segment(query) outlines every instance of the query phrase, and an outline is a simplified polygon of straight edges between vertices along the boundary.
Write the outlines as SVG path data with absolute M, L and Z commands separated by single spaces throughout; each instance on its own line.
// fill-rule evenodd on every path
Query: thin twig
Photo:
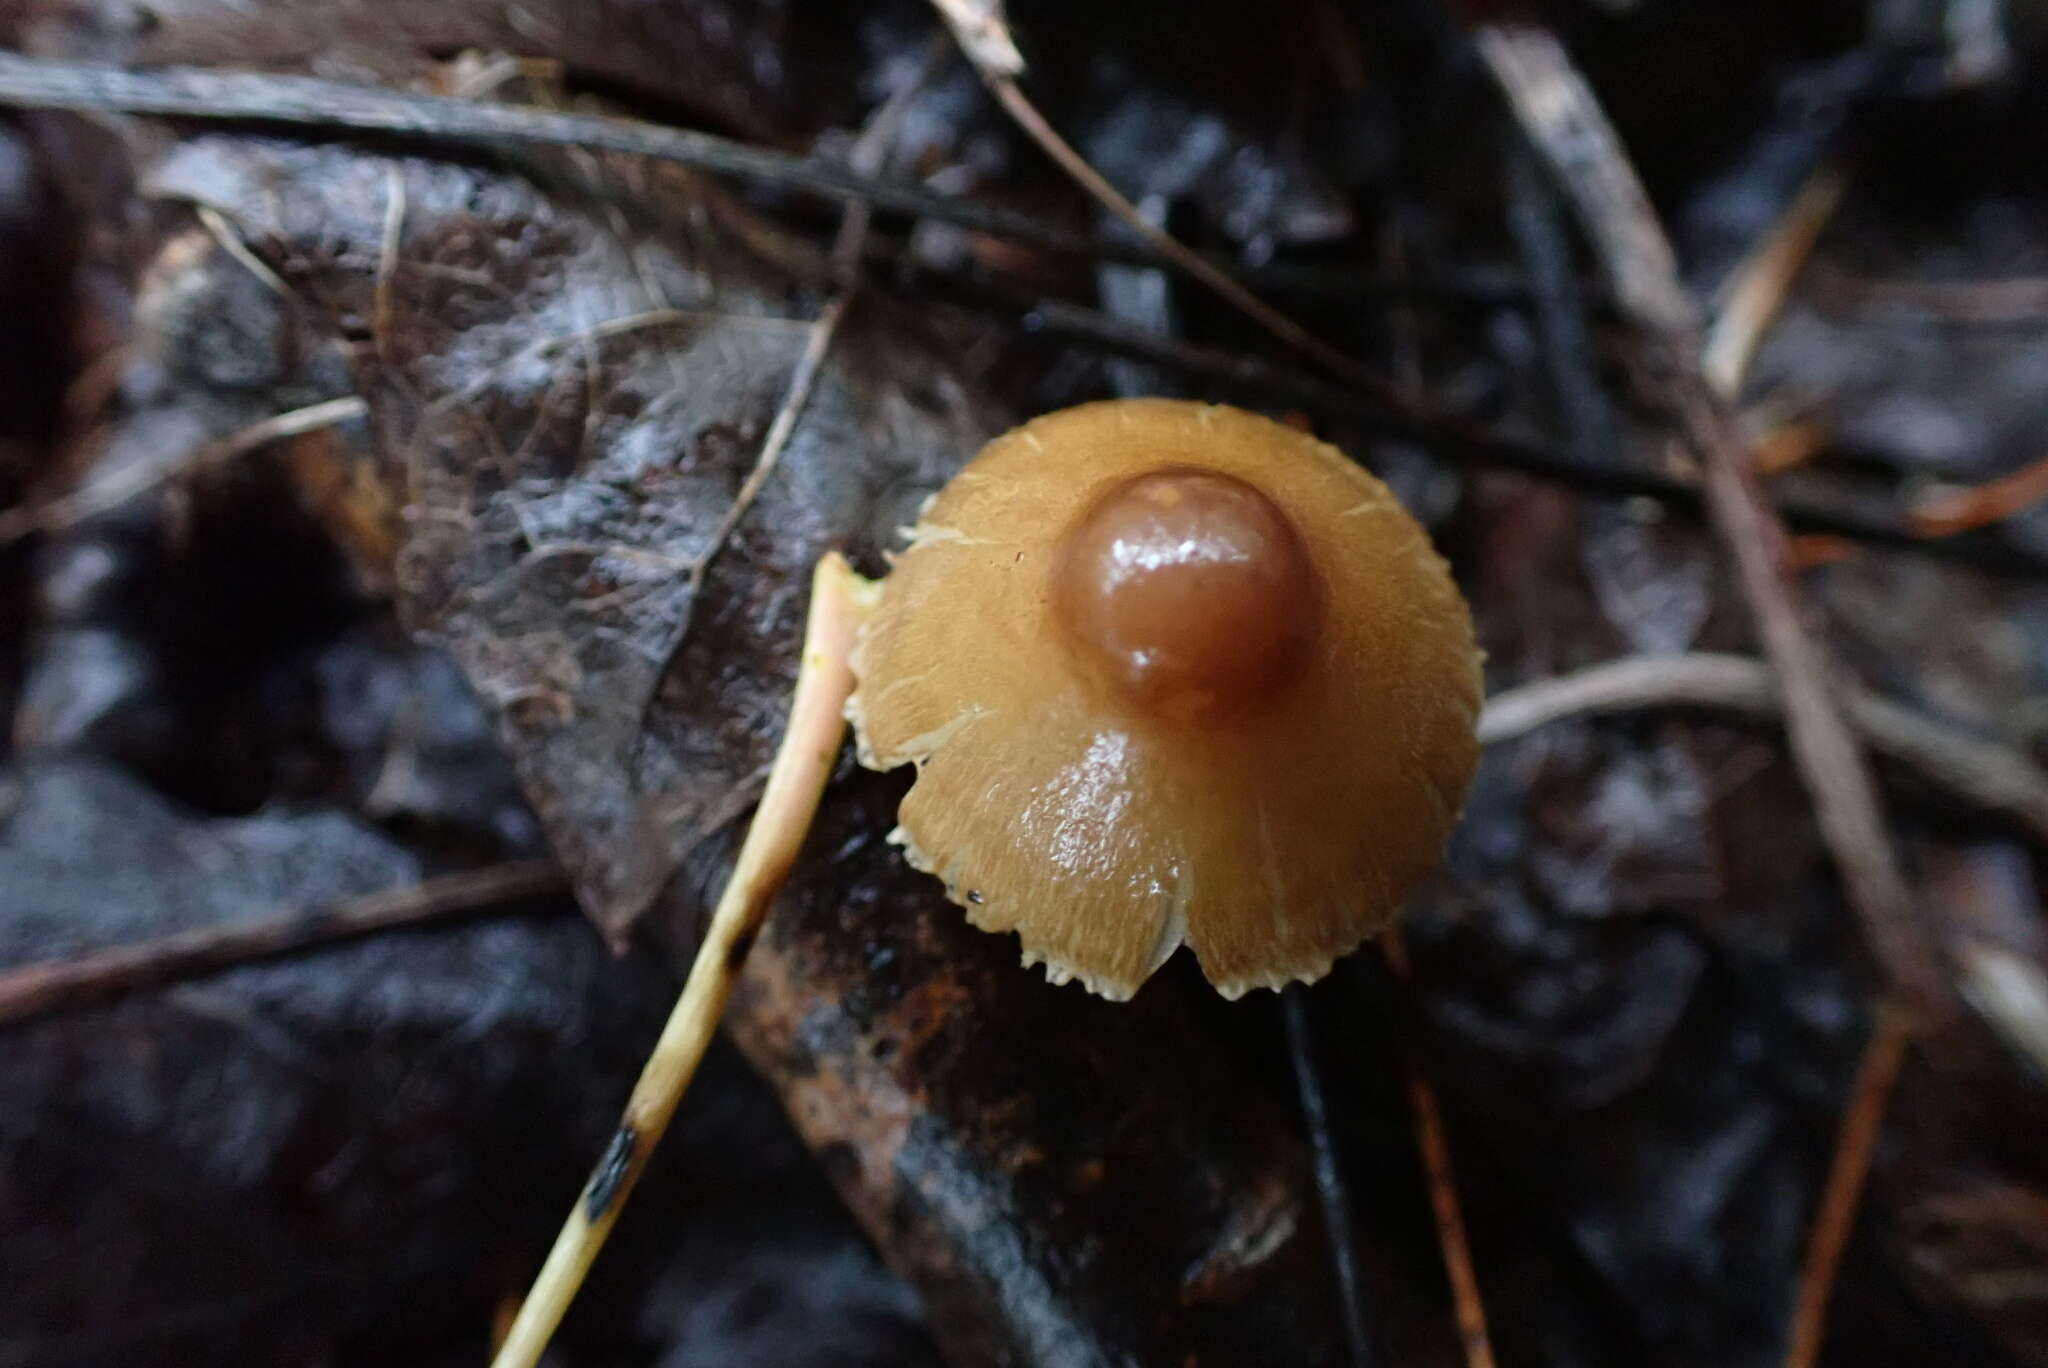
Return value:
M 1014 120 L 1065 173 L 1166 260 L 1284 343 L 1339 376 L 1355 382 L 1384 383 L 1351 358 L 1268 304 L 1220 268 L 1147 219 L 1141 210 L 1097 172 L 1045 119 L 1011 77 L 983 71 L 984 81 Z
M 1347 380 L 1372 376 L 1356 360 L 1322 340 L 1261 299 L 1235 278 L 1147 218 L 1143 211 L 1096 170 L 1054 127 L 1023 91 L 1016 79 L 1023 65 L 999 4 L 986 0 L 932 0 L 958 37 L 963 51 L 994 97 L 1018 126 L 1072 180 L 1165 260 L 1245 315 L 1282 342 Z
M 1898 992 L 1929 1014 L 1946 1010 L 1948 991 L 1896 860 L 1873 774 L 1840 706 L 1834 662 L 1806 625 L 1791 577 L 1786 530 L 1760 488 L 1732 416 L 1700 368 L 1701 343 L 1698 313 L 1679 281 L 1675 255 L 1605 113 L 1553 33 L 1520 23 L 1478 25 L 1475 41 L 1514 111 L 1561 181 L 1598 251 L 1623 313 L 1642 333 L 1660 380 L 1656 397 L 1669 408 L 1700 464 L 1709 517 L 1735 563 L 1738 584 L 1753 614 L 1783 691 L 1789 747 L 1812 797 L 1819 825 L 1865 935 Z
M 665 649 L 652 686 L 642 704 L 643 724 L 661 685 L 687 642 L 697 618 L 696 602 L 713 562 L 773 474 L 805 408 L 842 321 L 858 290 L 858 271 L 871 221 L 866 206 L 856 202 L 845 207 L 830 260 L 839 285 L 810 327 L 804 346 L 753 466 L 708 541 L 689 569 L 683 619 Z M 941 43 L 929 46 L 916 71 L 872 114 L 855 140 L 848 162 L 863 175 L 876 173 L 912 99 L 938 70 L 938 57 L 946 50 Z
M 921 54 L 917 66 L 868 119 L 849 150 L 848 165 L 863 175 L 878 175 L 883 168 L 890 142 L 896 137 L 913 102 L 939 72 L 951 48 L 942 34 L 934 34 Z M 858 280 L 860 264 L 867 251 L 873 216 L 867 204 L 855 200 L 845 206 L 830 255 L 833 277 L 849 287 Z
M 351 938 L 564 891 L 568 884 L 553 861 L 532 859 L 437 877 L 417 884 L 298 907 L 256 920 L 209 926 L 0 972 L 0 1024 L 13 1024 L 51 1012 L 147 988 L 195 978 Z
M 844 283 L 818 314 L 753 467 L 692 570 L 689 581 L 693 596 L 702 586 L 710 565 L 773 473 L 814 388 L 835 336 L 857 289 L 851 268 L 862 256 L 870 219 L 865 206 L 856 201 L 845 208 L 831 257 Z M 882 103 L 856 139 L 848 163 L 860 174 L 874 175 L 879 169 L 887 148 L 912 100 L 937 69 L 936 53 L 943 49 L 930 48 L 914 73 Z
M 271 416 L 186 454 L 182 459 L 158 462 L 138 461 L 122 467 L 70 493 L 37 505 L 28 505 L 0 512 L 0 548 L 35 531 L 49 532 L 65 529 L 184 475 L 224 463 L 281 439 L 297 436 L 365 416 L 368 407 L 359 396 L 346 396 Z
M 404 173 L 399 163 L 394 161 L 386 165 L 387 192 L 378 265 L 373 294 L 372 339 L 378 358 L 387 365 L 391 360 L 389 343 L 393 310 L 393 293 L 400 257 L 407 200 Z
M 972 64 L 982 71 L 1012 77 L 1022 74 L 1025 64 L 1007 22 L 1003 0 L 931 0 L 954 34 L 956 39 Z
M 1385 1361 L 1372 1334 L 1363 1280 L 1358 1266 L 1356 1233 L 1351 1211 L 1351 1199 L 1333 1134 L 1304 987 L 1296 986 L 1281 994 L 1288 1052 L 1310 1145 L 1315 1180 L 1336 1276 L 1350 1355 L 1354 1368 L 1370 1368 Z
M 1834 164 L 1822 164 L 1808 177 L 1771 231 L 1762 238 L 1733 270 L 1722 292 L 1725 302 L 1708 332 L 1701 366 L 1710 384 L 1724 397 L 1735 397 L 1765 332 L 1781 310 L 1788 292 L 1843 198 L 1850 177 Z
M 1424 302 L 1475 310 L 1522 308 L 1531 304 L 1531 291 L 1526 282 L 1507 270 L 1479 265 L 1417 265 L 1394 272 L 1375 262 L 1341 265 L 1278 261 L 1260 265 L 1233 265 L 1233 273 L 1248 286 L 1269 293 L 1301 296 L 1326 301 L 1358 300 L 1411 307 Z M 1604 285 L 1596 280 L 1580 283 L 1596 299 L 1604 291 Z
M 1592 462 L 1555 443 L 1507 432 L 1411 398 L 1388 382 L 1385 394 L 1368 394 L 1256 355 L 1184 342 L 1079 305 L 941 273 L 921 271 L 899 258 L 894 263 L 902 280 L 944 295 L 965 307 L 1012 316 L 1025 339 L 1052 344 L 1073 343 L 1153 363 L 1209 382 L 1219 393 L 1244 395 L 1250 403 L 1282 400 L 1356 423 L 1363 429 L 1414 442 L 1439 458 L 1501 467 L 1603 498 L 1649 498 L 1689 516 L 1705 516 L 1700 487 L 1683 474 L 1620 463 Z M 1864 545 L 1901 549 L 2002 575 L 2031 580 L 2048 578 L 2048 557 L 2007 537 L 1981 532 L 1938 541 L 1920 537 L 1902 522 L 1883 521 L 1786 496 L 1775 504 L 1788 526 L 1800 531 L 1839 536 Z
M 2031 1062 L 2038 1076 L 2048 1077 L 2048 974 L 2034 957 L 1973 937 L 1954 947 L 1960 990 L 2011 1050 Z
M 1705 516 L 1705 500 L 1700 485 L 1688 475 L 1641 466 L 1592 462 L 1557 444 L 1491 427 L 1456 413 L 1405 400 L 1399 408 L 1251 355 L 1186 343 L 1137 328 L 1096 311 L 1054 300 L 1039 300 L 1024 313 L 1026 336 L 1088 345 L 1154 363 L 1250 395 L 1288 399 L 1324 413 L 1346 417 L 1367 430 L 1415 442 L 1437 457 L 1502 468 L 1604 498 L 1648 498 L 1688 516 Z M 2014 539 L 1974 530 L 1936 539 L 1923 535 L 1903 520 L 1883 520 L 1788 495 L 1773 501 L 1778 516 L 1794 531 L 1841 538 L 1862 546 L 1904 551 L 2026 581 L 2048 578 L 2048 558 Z
M 1347 356 L 1235 281 L 1225 270 L 1151 221 L 1049 124 L 1012 77 L 982 73 L 999 103 L 1064 172 L 1171 264 L 1288 346 L 1347 381 L 1380 380 Z
M 1823 453 L 1834 436 L 1828 424 L 1812 418 L 1787 418 L 1765 415 L 1768 426 L 1758 433 L 1752 445 L 1752 461 L 1760 476 L 1771 477 L 1804 466 Z
M 1920 313 L 1948 326 L 1998 328 L 2037 324 L 2048 317 L 2048 275 L 1964 280 L 1914 280 L 1860 276 L 1830 264 L 1816 263 L 1813 287 L 1820 297 L 1836 306 L 1883 314 Z
M 1511 111 L 1551 168 L 1591 239 L 1623 317 L 1666 332 L 1697 332 L 1695 310 L 1678 283 L 1676 256 L 1657 222 L 1649 199 L 1603 109 L 1556 39 L 1549 31 L 1522 23 L 1482 23 L 1474 30 L 1476 48 L 1508 98 Z
M 1063 255 L 1151 265 L 1162 259 L 1151 243 L 1109 241 L 995 205 L 938 194 L 915 183 L 865 175 L 829 159 L 790 155 L 704 133 L 619 118 L 397 91 L 308 77 L 174 67 L 145 71 L 0 53 L 0 106 L 120 113 L 394 135 L 468 147 L 543 146 L 607 150 L 941 222 Z M 1373 298 L 1437 298 L 1487 308 L 1515 306 L 1526 294 L 1513 279 L 1482 269 L 1449 272 L 1398 288 L 1348 269 L 1285 265 L 1246 270 L 1274 290 Z
M 1768 663 L 1742 656 L 1701 653 L 1667 657 L 1642 655 L 1507 689 L 1488 699 L 1477 730 L 1483 744 L 1500 744 L 1566 718 L 1654 708 L 1691 707 L 1728 710 L 1752 716 L 1782 718 L 1784 700 Z M 2021 823 L 2048 842 L 2048 774 L 2020 752 L 1964 733 L 1903 706 L 1851 686 L 1844 697 L 1849 718 L 1868 744 L 1944 791 L 1983 810 Z
M 1704 486 L 1710 517 L 1735 561 L 1738 581 L 1751 608 L 1783 691 L 1788 743 L 1814 803 L 1819 825 L 1865 937 L 1896 990 L 1919 1011 L 1941 1016 L 1950 1004 L 1948 988 L 1938 969 L 1939 961 L 1898 864 L 1888 824 L 1869 763 L 1842 713 L 1838 666 L 1808 626 L 1795 587 L 1786 528 L 1761 493 L 1748 453 L 1726 408 L 1698 376 L 1680 376 L 1679 411 L 1704 465 Z
M 171 68 L 139 73 L 92 64 L 45 61 L 0 53 L 0 105 L 277 123 L 292 126 L 394 133 L 471 146 L 525 145 L 599 147 L 936 219 L 1055 251 L 1112 261 L 1156 263 L 1156 251 L 1073 234 L 1022 215 L 881 179 L 866 178 L 831 163 L 774 153 L 703 134 L 622 120 L 395 92 L 309 78 Z M 1684 506 L 1697 505 L 1698 493 L 1651 474 L 1590 472 L 1543 443 L 1523 443 L 1465 421 L 1443 428 L 1397 411 L 1391 429 L 1457 451 L 1495 455 L 1539 475 L 1623 495 L 1639 494 Z M 1792 525 L 1883 545 L 1901 545 L 2003 574 L 2048 577 L 2048 566 L 2038 554 L 1999 538 L 1917 540 L 1901 529 L 1821 508 L 1787 511 Z M 1510 280 L 1455 279 L 1392 287 L 1349 271 L 1341 277 L 1348 288 L 1407 298 L 1446 295 L 1495 307 L 1520 302 L 1527 294 Z M 1113 331 L 1078 323 L 1072 335 L 1103 345 L 1125 347 L 1198 374 L 1237 373 L 1239 384 L 1264 385 L 1274 374 L 1232 359 L 1218 367 L 1194 363 L 1191 352 L 1155 351 L 1146 339 L 1115 339 Z M 688 310 L 657 310 L 622 321 L 605 332 L 700 316 Z M 1275 286 L 1325 291 L 1331 283 L 1275 270 Z M 1382 401 L 1395 388 L 1381 379 L 1371 398 Z M 1355 394 L 1339 410 L 1355 413 L 1367 405 Z M 470 398 L 471 387 L 440 402 L 445 407 Z M 541 343 L 539 351 L 584 339 L 578 336 Z M 760 320 L 767 325 L 808 326 L 795 320 Z M 1086 312 L 1062 320 L 1073 326 Z
M 1817 1360 L 1825 1326 L 1825 1315 L 1842 1256 L 1847 1246 L 1889 1098 L 1912 1036 L 1909 1014 L 1890 1005 L 1881 1007 L 1860 1063 L 1804 1261 L 1791 1317 L 1784 1368 L 1812 1368 Z
M 288 299 L 296 297 L 281 277 L 248 246 L 225 212 L 210 204 L 192 201 L 193 212 L 220 247 L 279 296 Z
M 1819 825 L 1871 950 L 1883 968 L 1899 1010 L 1893 1054 L 1904 1049 L 1905 1018 L 1943 1017 L 1952 1008 L 1952 992 L 1896 859 L 1872 769 L 1845 715 L 1837 667 L 1808 627 L 1794 587 L 1787 532 L 1765 497 L 1728 405 L 1700 367 L 1702 344 L 1697 312 L 1679 281 L 1674 253 L 1606 115 L 1553 33 L 1520 23 L 1478 25 L 1477 44 L 1514 111 L 1563 182 L 1597 248 L 1623 313 L 1644 337 L 1659 392 L 1703 468 L 1703 487 L 1712 523 L 1735 563 L 1737 579 L 1777 673 L 1791 752 L 1812 797 Z M 1878 1126 L 1893 1067 L 1872 1070 L 1882 1083 L 1863 1091 L 1845 1129 L 1845 1143 L 1803 1282 L 1788 1361 L 1803 1365 L 1817 1352 L 1826 1297 L 1867 1162 L 1848 1141 Z
M 1920 536 L 1939 538 L 2001 522 L 2048 498 L 2048 457 L 2042 457 L 2006 476 L 1982 484 L 1943 491 L 1923 498 L 1910 512 L 1911 525 Z
M 1411 1107 L 1434 1220 L 1451 1293 L 1466 1368 L 1495 1368 L 1485 1313 L 1457 1191 L 1448 1141 L 1436 1097 L 1413 1053 L 1405 1060 Z M 1403 985 L 1413 990 L 1412 968 L 1398 926 L 1383 932 L 1380 943 L 1385 959 Z
M 812 327 L 781 402 L 750 471 L 704 549 L 691 566 L 687 582 L 693 595 L 701 588 L 713 560 L 773 474 L 809 398 L 854 292 L 844 289 L 825 305 Z
M 929 218 L 1047 250 L 1092 258 L 1158 260 L 1150 243 L 1131 247 L 1103 242 L 998 206 L 941 195 L 911 183 L 869 176 L 823 158 L 794 156 L 700 132 L 593 114 L 571 113 L 388 90 L 317 78 L 172 67 L 145 71 L 0 53 L 0 106 L 137 114 L 388 134 L 475 147 L 544 146 L 593 148 L 655 159 L 831 199 Z

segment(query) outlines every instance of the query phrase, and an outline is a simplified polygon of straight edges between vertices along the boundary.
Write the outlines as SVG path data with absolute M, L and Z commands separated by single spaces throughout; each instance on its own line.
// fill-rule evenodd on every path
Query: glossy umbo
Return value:
M 1319 630 L 1323 609 L 1322 584 L 1302 537 L 1284 511 L 1249 482 L 1217 471 L 1179 465 L 1135 476 L 1107 490 L 1062 538 L 1053 568 L 1054 615 L 1083 669 L 1093 671 L 1128 706 L 1197 722 L 1224 710 L 1272 704 L 1296 677 Z

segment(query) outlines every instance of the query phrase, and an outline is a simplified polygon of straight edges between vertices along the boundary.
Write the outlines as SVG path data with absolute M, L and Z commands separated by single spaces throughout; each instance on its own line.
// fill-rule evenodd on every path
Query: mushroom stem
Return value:
M 683 1096 L 709 1043 L 748 949 L 808 832 L 845 733 L 844 705 L 853 685 L 847 661 L 855 630 L 873 600 L 873 585 L 856 574 L 841 555 L 829 552 L 816 567 L 802 656 L 786 733 L 773 761 L 759 805 L 680 996 L 624 1108 L 619 1126 L 583 1189 L 492 1362 L 495 1368 L 533 1368 L 566 1311 Z

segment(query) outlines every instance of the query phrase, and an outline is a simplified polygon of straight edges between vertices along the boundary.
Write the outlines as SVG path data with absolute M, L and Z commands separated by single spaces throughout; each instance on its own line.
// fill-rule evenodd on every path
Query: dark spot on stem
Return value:
M 726 966 L 729 971 L 737 972 L 743 964 L 753 945 L 759 928 L 751 928 L 738 935 L 726 956 Z
M 588 1220 L 595 1222 L 605 1214 L 619 1194 L 632 1167 L 638 1132 L 629 1124 L 622 1124 L 615 1133 L 593 1171 L 586 1190 L 586 1212 Z

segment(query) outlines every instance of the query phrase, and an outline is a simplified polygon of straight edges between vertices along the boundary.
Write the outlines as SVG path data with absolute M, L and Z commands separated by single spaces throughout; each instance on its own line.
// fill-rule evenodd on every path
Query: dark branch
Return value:
M 553 862 L 534 859 L 448 875 L 409 886 L 294 908 L 269 917 L 228 925 L 210 926 L 81 954 L 69 959 L 29 964 L 0 972 L 0 1024 L 14 1023 L 39 1015 L 147 987 L 194 978 L 260 959 L 267 959 L 348 938 L 564 891 L 566 883 Z
M 901 212 L 1024 243 L 1055 253 L 1136 264 L 1160 264 L 1162 255 L 1147 242 L 1104 239 L 985 203 L 940 195 L 913 183 L 885 179 L 827 159 L 796 156 L 704 133 L 630 120 L 403 92 L 306 77 L 175 68 L 142 71 L 0 53 L 0 106 L 139 114 L 389 134 L 478 147 L 569 146 L 639 155 L 834 200 Z M 1511 273 L 1481 268 L 1447 269 L 1404 283 L 1350 267 L 1283 265 L 1244 269 L 1215 257 L 1209 261 L 1254 288 L 1301 295 L 1387 300 L 1422 297 L 1481 307 L 1513 307 L 1527 302 L 1527 290 Z
M 946 221 L 970 229 L 1069 253 L 1099 256 L 1105 247 L 1090 238 L 1005 209 L 936 194 L 914 185 L 860 174 L 846 166 L 819 158 L 796 156 L 700 132 L 593 114 L 571 113 L 396 91 L 307 77 L 173 68 L 137 72 L 99 64 L 52 61 L 0 53 L 0 105 L 75 111 L 114 112 L 387 134 L 484 147 L 572 146 L 653 158 L 780 187 Z
M 866 176 L 840 164 L 746 145 L 705 133 L 595 115 L 573 114 L 391 91 L 313 78 L 181 69 L 135 72 L 97 64 L 45 61 L 0 52 L 0 105 L 80 111 L 118 112 L 391 134 L 480 147 L 579 146 L 641 155 L 834 199 L 922 216 L 1055 251 L 1106 260 L 1156 262 L 1157 255 L 1144 245 L 1106 242 L 993 206 L 934 194 L 918 186 Z M 1349 417 L 1453 457 L 1491 463 L 1604 496 L 1650 498 L 1694 514 L 1702 507 L 1697 488 L 1660 473 L 1592 465 L 1551 444 L 1498 432 L 1473 421 L 1413 405 L 1390 386 L 1365 394 L 1250 357 L 1177 343 L 1062 302 L 1031 304 L 1026 323 L 1044 335 L 1082 342 Z M 2015 577 L 2048 579 L 2048 559 L 1993 531 L 1930 541 L 1900 521 L 1880 521 L 1788 501 L 1778 505 L 1788 527 L 1902 548 Z M 1425 281 L 1420 292 L 1460 294 L 1467 287 L 1505 302 L 1525 297 L 1514 281 Z M 1364 292 L 1388 287 L 1361 274 L 1353 283 Z M 1291 280 L 1293 288 L 1326 289 L 1330 280 Z M 1290 284 L 1260 275 L 1257 282 L 1284 289 Z
M 997 307 L 1014 313 L 1027 335 L 1088 345 L 1216 382 L 1220 387 L 1269 400 L 1282 399 L 1328 415 L 1338 415 L 1387 436 L 1412 441 L 1443 457 L 1507 469 L 1604 498 L 1649 498 L 1694 518 L 1705 516 L 1702 493 L 1696 484 L 1663 471 L 1588 461 L 1556 443 L 1514 434 L 1392 394 L 1369 395 L 1251 355 L 1180 342 L 1064 301 L 1039 299 L 1025 305 L 978 290 L 981 307 Z M 1834 535 L 1866 545 L 1903 550 L 2014 578 L 2048 580 L 2048 557 L 1990 528 L 1937 540 L 1920 535 L 1903 515 L 1895 520 L 1866 516 L 1792 498 L 1779 498 L 1775 507 L 1793 531 Z

